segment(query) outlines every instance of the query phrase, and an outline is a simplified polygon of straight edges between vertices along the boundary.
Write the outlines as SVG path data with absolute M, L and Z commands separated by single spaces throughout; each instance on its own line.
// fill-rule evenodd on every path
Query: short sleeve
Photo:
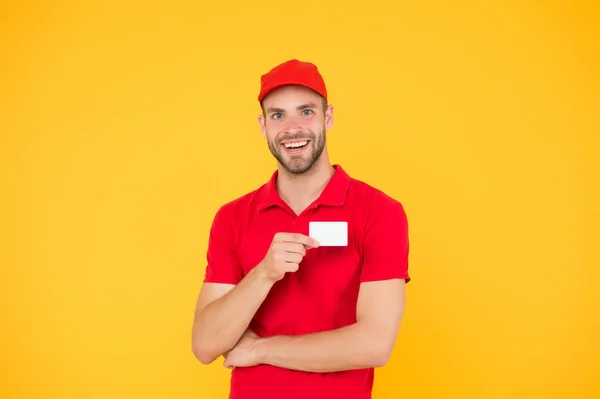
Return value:
M 240 282 L 243 277 L 243 272 L 237 255 L 236 246 L 231 233 L 231 224 L 228 224 L 228 220 L 233 220 L 226 215 L 226 208 L 221 207 L 217 212 L 214 218 L 210 229 L 207 253 L 207 264 L 204 282 L 215 283 L 236 284 Z
M 373 207 L 369 216 L 366 221 L 363 239 L 362 260 L 362 266 L 360 278 L 361 282 L 394 279 L 405 279 L 407 283 L 410 279 L 408 271 L 408 260 L 409 248 L 408 225 L 407 217 L 404 208 L 401 203 L 388 199 L 388 202 Z

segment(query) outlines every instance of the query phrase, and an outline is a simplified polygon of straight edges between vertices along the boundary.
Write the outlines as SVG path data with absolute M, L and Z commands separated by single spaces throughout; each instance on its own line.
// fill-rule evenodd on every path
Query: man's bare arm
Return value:
M 259 353 L 260 362 L 284 368 L 312 372 L 330 372 L 383 366 L 389 360 L 400 326 L 405 307 L 405 279 L 395 279 L 391 280 L 363 283 L 361 285 L 357 307 L 357 323 L 339 329 L 299 336 L 278 336 L 261 339 L 256 343 L 256 349 Z
M 200 292 L 196 308 L 192 334 L 192 346 L 193 352 L 200 362 L 204 364 L 211 363 L 217 358 L 234 347 L 249 325 L 252 319 L 275 283 L 283 278 L 286 273 L 296 272 L 307 250 L 319 246 L 315 240 L 305 235 L 292 233 L 276 233 L 265 258 L 242 279 L 237 285 L 205 283 Z
M 208 364 L 233 347 L 237 342 L 244 332 L 273 285 L 273 281 L 268 279 L 260 268 L 254 268 L 238 285 L 205 283 L 200 292 L 197 303 L 192 331 L 192 347 L 194 355 L 202 364 Z

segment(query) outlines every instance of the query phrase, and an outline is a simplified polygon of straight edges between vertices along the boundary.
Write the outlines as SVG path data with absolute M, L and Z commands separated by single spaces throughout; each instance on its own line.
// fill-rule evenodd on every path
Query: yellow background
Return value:
M 4 1 L 0 8 L 0 112 L 2 193 L 0 302 L 2 307 L 0 391 L 1 398 L 226 398 L 229 372 L 219 362 L 207 367 L 197 362 L 191 352 L 190 333 L 195 301 L 204 273 L 208 228 L 219 205 L 267 181 L 276 166 L 256 123 L 259 76 L 278 63 L 293 57 L 317 63 L 326 79 L 337 120 L 329 136 L 330 154 L 352 175 L 386 191 L 405 204 L 411 227 L 411 274 L 406 315 L 392 361 L 376 375 L 375 398 L 600 398 L 599 344 L 600 260 L 598 251 L 599 191 L 599 8 L 592 2 L 402 2 L 392 8 L 393 2 L 162 2 L 62 2 Z

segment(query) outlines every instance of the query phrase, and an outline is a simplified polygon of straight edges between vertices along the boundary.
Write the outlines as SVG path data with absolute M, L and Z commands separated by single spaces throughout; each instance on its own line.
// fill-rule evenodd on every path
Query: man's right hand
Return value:
M 308 236 L 297 233 L 276 233 L 265 257 L 258 266 L 271 281 L 276 282 L 282 279 L 287 272 L 295 272 L 299 269 L 299 265 L 305 255 L 307 250 L 318 247 L 319 243 L 314 239 Z

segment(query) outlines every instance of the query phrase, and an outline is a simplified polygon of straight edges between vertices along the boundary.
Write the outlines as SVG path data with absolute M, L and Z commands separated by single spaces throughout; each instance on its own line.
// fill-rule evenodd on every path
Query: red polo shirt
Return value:
M 276 232 L 295 232 L 308 235 L 309 221 L 348 221 L 348 247 L 321 247 L 307 251 L 298 271 L 287 275 L 274 285 L 268 296 L 250 324 L 250 328 L 260 336 L 308 334 L 321 331 L 336 329 L 356 322 L 356 307 L 360 282 L 397 278 L 410 280 L 408 273 L 408 256 L 409 246 L 407 220 L 402 204 L 363 182 L 352 178 L 338 165 L 334 165 L 335 173 L 318 199 L 298 216 L 279 196 L 276 189 L 276 171 L 269 182 L 257 189 L 222 206 L 217 212 L 211 229 L 207 259 L 206 282 L 236 284 L 264 258 Z M 232 370 L 230 399 L 319 399 L 324 398 L 364 399 L 371 398 L 374 369 L 364 369 L 330 373 L 312 373 L 291 370 L 265 365 L 237 369 Z

